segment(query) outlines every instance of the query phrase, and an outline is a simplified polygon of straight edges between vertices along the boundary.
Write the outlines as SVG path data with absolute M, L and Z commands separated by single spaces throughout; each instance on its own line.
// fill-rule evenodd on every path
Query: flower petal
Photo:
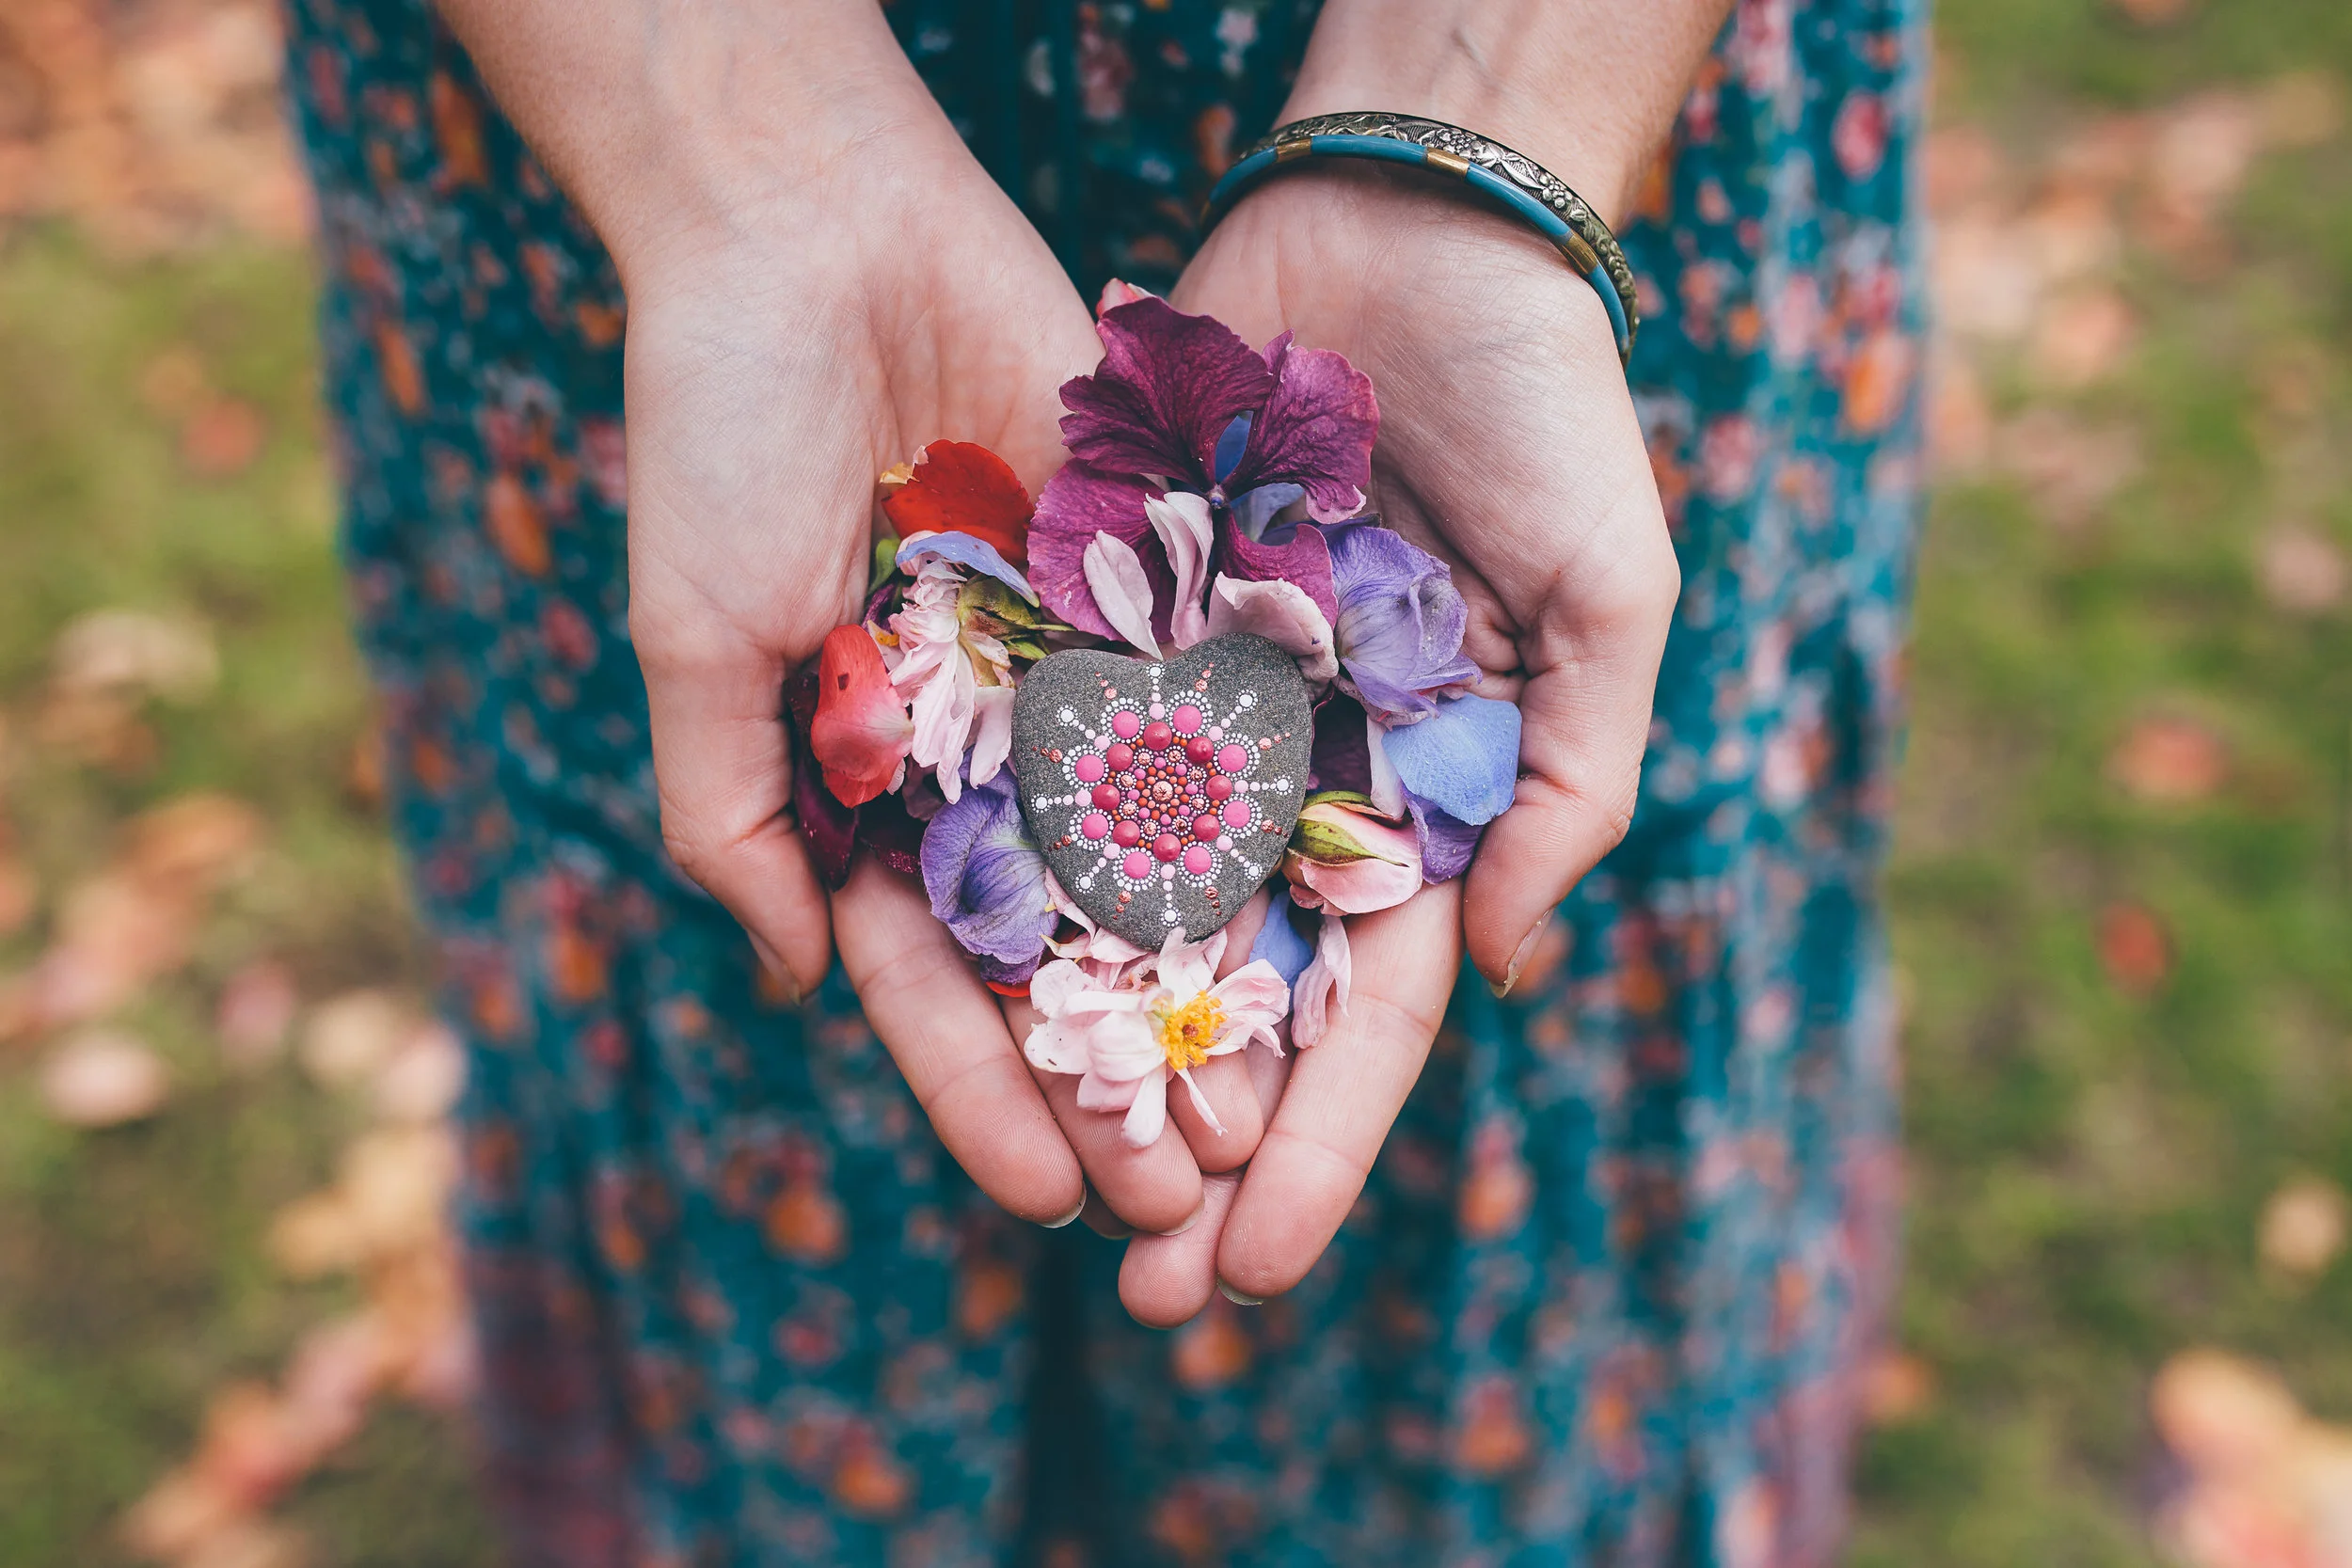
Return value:
M 1392 724 L 1422 717 L 1431 711 L 1437 699 L 1479 679 L 1479 668 L 1460 653 L 1469 612 L 1445 563 L 1384 527 L 1359 522 L 1326 531 L 1339 610 L 1333 627 L 1346 684 L 1376 716 Z
M 1392 819 L 1406 815 L 1406 793 L 1385 747 L 1385 727 L 1368 714 L 1365 718 L 1366 735 L 1366 755 L 1369 777 L 1366 792 L 1375 809 L 1383 816 Z
M 914 733 L 907 754 L 915 765 L 933 769 L 943 796 L 952 804 L 961 793 L 961 770 L 976 711 L 977 681 L 969 659 L 953 641 L 942 644 L 943 655 L 913 692 L 911 707 Z M 897 672 L 902 690 L 911 661 Z
M 921 532 L 906 537 L 894 556 L 894 564 L 903 571 L 915 571 L 926 557 L 943 560 L 984 574 L 1005 583 L 1034 605 L 1039 597 L 1025 575 L 1009 564 L 993 545 L 967 532 Z
M 1009 755 L 1015 689 L 1008 686 L 979 687 L 975 691 L 975 713 L 969 768 L 971 782 L 977 786 L 993 782 Z
M 1097 467 L 1123 473 L 1163 475 L 1208 488 L 1208 467 L 1217 439 L 1235 415 L 1260 407 L 1276 387 L 1276 373 L 1240 338 L 1211 317 L 1186 314 L 1152 296 L 1104 311 L 1096 326 L 1105 353 L 1095 373 L 1064 382 L 1060 397 L 1071 412 L 1060 420 L 1065 444 L 1073 456 Z
M 1117 635 L 1096 607 L 1085 579 L 1083 556 L 1098 532 L 1107 531 L 1135 546 L 1152 536 L 1144 503 L 1152 491 L 1135 476 L 1104 472 L 1074 461 L 1057 471 L 1041 492 L 1029 539 L 1029 575 L 1045 608 L 1071 626 L 1098 636 Z
M 1292 483 L 1304 486 L 1311 512 L 1319 521 L 1337 522 L 1360 511 L 1378 422 L 1378 410 L 1371 381 L 1336 351 L 1295 347 L 1288 332 L 1267 345 L 1263 356 L 1275 384 L 1252 427 L 1248 449 L 1224 484 L 1229 496 L 1269 483 Z
M 1464 823 L 1424 799 L 1406 790 L 1403 797 L 1413 822 L 1422 855 L 1424 882 L 1436 883 L 1454 879 L 1466 872 L 1486 832 L 1483 825 Z
M 1192 646 L 1208 635 L 1208 622 L 1202 600 L 1213 541 L 1213 527 L 1209 503 L 1204 498 L 1187 492 L 1172 491 L 1162 497 L 1146 499 L 1146 515 L 1164 549 L 1176 580 L 1169 624 L 1171 641 L 1179 649 Z
M 836 891 L 846 884 L 855 848 L 857 811 L 837 799 L 828 786 L 808 737 L 818 704 L 818 673 L 806 668 L 788 685 L 787 705 L 793 753 L 792 803 L 800 831 L 820 878 L 829 889 Z
M 1033 1006 L 1049 1020 L 1059 1016 L 1071 998 L 1091 986 L 1092 981 L 1077 963 L 1066 960 L 1057 960 L 1042 966 L 1031 979 L 1030 1000 Z
M 1124 1111 L 1130 1107 L 1146 1078 L 1108 1079 L 1089 1070 L 1082 1078 L 1075 1091 L 1075 1101 L 1081 1109 L 1095 1111 Z
M 1139 1149 L 1147 1148 L 1158 1138 L 1166 1124 L 1167 1074 L 1163 1071 L 1147 1076 L 1139 1082 L 1135 1099 L 1121 1128 L 1122 1141 L 1131 1148 Z
M 1272 962 L 1254 958 L 1216 984 L 1209 992 L 1232 1014 L 1264 1015 L 1264 1022 L 1278 1021 L 1288 1013 L 1290 985 Z
M 1139 558 L 1130 546 L 1109 531 L 1103 531 L 1088 546 L 1082 558 L 1087 583 L 1098 610 L 1119 635 L 1156 660 L 1161 651 L 1152 629 L 1152 592 Z
M 1352 959 L 1344 922 L 1338 914 L 1326 911 L 1315 958 L 1295 985 L 1292 1027 L 1293 1043 L 1304 1049 L 1317 1044 L 1327 1035 L 1332 1016 L 1345 1014 L 1352 980 Z
M 1294 483 L 1261 485 L 1232 497 L 1230 505 L 1237 527 L 1244 536 L 1254 541 L 1263 539 L 1279 515 L 1306 497 L 1305 488 Z
M 1034 965 L 1057 919 L 1045 888 L 1046 863 L 1025 832 L 1009 774 L 964 793 L 931 818 L 923 834 L 920 855 L 923 879 L 932 911 L 967 951 L 1013 966 Z
M 902 537 L 923 532 L 961 532 L 987 545 L 1007 561 L 1023 559 L 1032 507 L 1031 498 L 1009 466 L 989 449 L 970 442 L 932 441 L 921 451 L 906 482 L 889 491 L 882 500 L 882 510 Z
M 1460 822 L 1476 826 L 1489 821 L 1510 806 L 1515 793 L 1522 718 L 1515 704 L 1468 695 L 1438 704 L 1433 713 L 1420 722 L 1388 730 L 1381 743 L 1405 789 L 1432 803 Z
M 1048 1018 L 1033 1026 L 1024 1044 L 1025 1058 L 1041 1070 L 1068 1075 L 1084 1074 L 1088 1069 L 1089 1058 L 1086 1031 L 1079 1026 Z M 1041 975 L 1053 966 L 1049 964 L 1037 973 Z M 1036 982 L 1035 975 L 1031 982 L 1033 994 Z
M 809 726 L 810 751 L 822 770 L 826 784 L 844 804 L 854 806 L 886 792 L 915 736 L 915 726 L 871 635 L 863 626 L 837 626 L 826 635 L 818 663 L 816 709 Z
M 1197 943 L 1186 941 L 1181 927 L 1168 932 L 1158 957 L 1157 971 L 1158 983 L 1170 994 L 1173 1005 L 1181 1006 L 1211 987 L 1225 948 L 1227 933 L 1221 928 Z
M 1313 946 L 1298 933 L 1290 917 L 1294 905 L 1285 885 L 1277 884 L 1265 918 L 1250 949 L 1250 964 L 1266 963 L 1288 984 L 1294 984 L 1313 958 Z
M 1216 1136 L 1225 1136 L 1228 1130 L 1217 1117 L 1204 1094 L 1193 1077 L 1190 1069 L 1178 1069 L 1178 1075 L 1185 1085 L 1194 1107 L 1204 1122 Z
M 1278 545 L 1250 540 L 1229 521 L 1222 527 L 1220 570 L 1240 581 L 1288 580 L 1302 590 L 1330 624 L 1336 625 L 1339 606 L 1333 583 L 1329 549 L 1318 530 L 1304 525 L 1296 529 L 1287 544 Z
M 1212 591 L 1205 619 L 1205 636 L 1215 637 L 1235 632 L 1250 633 L 1269 640 L 1298 659 L 1302 675 L 1311 683 L 1331 680 L 1339 671 L 1328 620 L 1302 589 L 1288 580 L 1247 581 L 1219 574 Z
M 1361 856 L 1335 864 L 1304 858 L 1295 850 L 1284 858 L 1284 872 L 1317 895 L 1326 908 L 1343 913 L 1367 913 L 1399 905 L 1420 890 L 1424 880 L 1417 838 L 1409 828 L 1385 823 L 1368 813 L 1340 814 L 1350 817 L 1346 837 Z M 1328 807 L 1310 806 L 1307 812 L 1327 811 Z

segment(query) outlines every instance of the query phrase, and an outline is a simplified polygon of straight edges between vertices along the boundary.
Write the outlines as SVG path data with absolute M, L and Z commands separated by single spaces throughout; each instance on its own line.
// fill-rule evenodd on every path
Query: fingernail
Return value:
M 1205 1201 L 1181 1225 L 1171 1229 L 1159 1233 L 1165 1237 L 1180 1236 L 1187 1232 L 1199 1223 L 1205 1210 Z
M 1490 990 L 1497 999 L 1506 998 L 1516 985 L 1528 959 L 1555 919 L 1553 914 L 1548 913 L 1531 927 L 1514 952 L 1502 981 L 1499 984 L 1490 983 Z
M 805 997 L 805 991 L 790 969 L 774 949 L 757 935 L 747 930 L 746 934 L 756 955 L 772 982 L 781 992 L 787 1006 L 798 1006 Z
M 1244 1307 L 1251 1307 L 1262 1305 L 1264 1298 L 1248 1295 L 1238 1291 L 1220 1279 L 1218 1283 L 1218 1289 L 1221 1294 L 1233 1304 Z
M 1084 1211 L 1087 1201 L 1087 1196 L 1083 1192 L 1080 1199 L 1068 1212 L 1056 1219 L 1039 1222 L 1044 1229 L 1058 1229 L 1064 1227 L 1074 1222 Z

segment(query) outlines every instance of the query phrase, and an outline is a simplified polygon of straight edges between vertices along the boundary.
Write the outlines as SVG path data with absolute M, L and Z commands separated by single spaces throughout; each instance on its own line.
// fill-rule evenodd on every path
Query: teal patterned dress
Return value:
M 1649 318 L 1631 373 L 1686 578 L 1632 836 L 1580 889 L 1508 1005 L 1468 987 L 1351 1219 L 1301 1288 L 1253 1310 L 1223 1303 L 1174 1334 L 1137 1328 L 1116 1304 L 1117 1244 L 1010 1222 L 946 1158 L 838 976 L 797 1010 L 765 994 L 741 931 L 662 856 L 640 675 L 626 636 L 620 291 L 609 259 L 503 120 L 425 0 L 290 0 L 293 103 L 320 193 L 325 342 L 354 608 L 389 725 L 395 818 L 452 1020 L 470 1044 L 462 1224 L 485 1358 L 483 1454 L 518 1562 L 562 1568 L 1000 1564 L 1669 1565 L 1774 1568 L 1827 1561 L 1840 1538 L 1859 1380 L 1891 1288 L 1899 1178 L 1892 1026 L 1877 904 L 1915 517 L 1922 0 L 1743 0 L 1694 87 L 1627 237 Z M 1189 252 L 1200 197 L 1276 112 L 1314 16 L 1295 0 L 897 0 L 893 24 L 970 143 L 1089 289 L 1111 273 L 1163 287 Z

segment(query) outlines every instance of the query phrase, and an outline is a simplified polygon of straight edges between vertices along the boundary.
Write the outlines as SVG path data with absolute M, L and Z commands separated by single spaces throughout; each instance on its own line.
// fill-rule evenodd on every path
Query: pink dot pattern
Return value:
M 1079 881 L 1090 889 L 1098 877 L 1111 879 L 1121 908 L 1139 897 L 1160 902 L 1168 886 L 1180 881 L 1214 891 L 1238 851 L 1254 876 L 1269 874 L 1281 847 L 1252 790 L 1293 788 L 1292 780 L 1260 781 L 1269 751 L 1288 735 L 1261 734 L 1251 720 L 1256 694 L 1241 693 L 1227 714 L 1207 705 L 1210 671 L 1163 701 L 1155 669 L 1143 692 L 1103 683 L 1101 709 L 1089 715 L 1065 711 L 1061 718 L 1085 736 L 1053 753 L 1071 793 L 1038 804 L 1060 804 L 1067 815 L 1046 835 L 1084 843 L 1099 856 Z

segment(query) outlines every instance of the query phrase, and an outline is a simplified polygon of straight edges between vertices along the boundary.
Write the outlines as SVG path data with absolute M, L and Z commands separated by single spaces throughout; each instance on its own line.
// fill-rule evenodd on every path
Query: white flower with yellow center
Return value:
M 1255 959 L 1220 981 L 1214 978 L 1227 942 L 1221 930 L 1196 944 L 1172 932 L 1157 955 L 1122 968 L 1111 978 L 1065 958 L 1043 965 L 1031 980 L 1030 1002 L 1044 1016 L 1025 1043 L 1028 1060 L 1042 1070 L 1081 1076 L 1076 1098 L 1083 1109 L 1126 1112 L 1121 1137 L 1133 1148 L 1152 1144 L 1165 1127 L 1168 1080 L 1182 1077 L 1202 1119 L 1220 1135 L 1226 1132 L 1192 1076 L 1192 1069 L 1215 1056 L 1240 1051 L 1255 1039 L 1280 1053 L 1274 1027 L 1289 1011 L 1289 987 L 1269 962 Z

